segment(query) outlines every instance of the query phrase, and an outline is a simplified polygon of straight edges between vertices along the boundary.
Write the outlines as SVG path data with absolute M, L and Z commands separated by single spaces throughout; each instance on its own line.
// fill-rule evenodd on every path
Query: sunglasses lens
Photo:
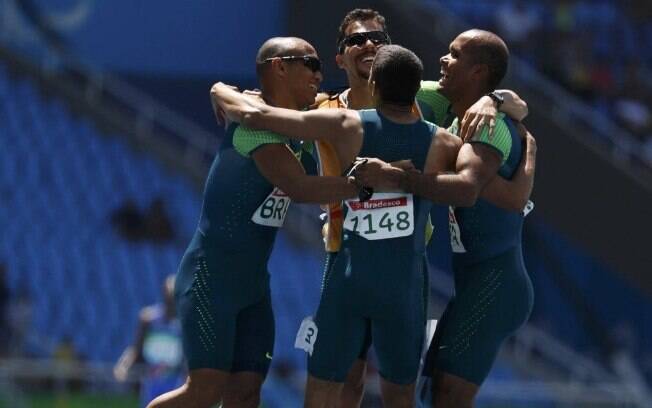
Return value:
M 312 57 L 307 57 L 304 61 L 305 65 L 314 72 L 321 71 L 321 62 L 318 58 Z
M 356 33 L 347 38 L 346 42 L 348 46 L 360 46 L 364 45 L 367 41 L 368 38 L 367 33 Z
M 383 32 L 379 31 L 374 31 L 376 32 L 370 32 L 368 36 L 371 41 L 376 45 L 381 44 L 389 44 L 389 40 L 387 35 Z
M 347 46 L 363 46 L 366 42 L 370 40 L 373 44 L 377 45 L 381 44 L 384 45 L 390 43 L 389 38 L 385 32 L 381 31 L 372 31 L 368 32 L 356 33 L 345 38 L 344 43 Z

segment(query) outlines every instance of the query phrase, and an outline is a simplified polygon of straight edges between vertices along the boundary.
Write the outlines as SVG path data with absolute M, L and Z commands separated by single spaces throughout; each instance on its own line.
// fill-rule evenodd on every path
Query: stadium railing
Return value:
M 130 143 L 142 146 L 156 154 L 169 165 L 180 169 L 195 179 L 197 183 L 201 183 L 216 152 L 217 140 L 214 134 L 205 130 L 195 123 L 146 94 L 115 76 L 89 64 L 67 56 L 60 55 L 56 50 L 48 49 L 36 60 L 24 56 L 9 44 L 0 42 L 0 60 L 6 61 L 10 69 L 31 77 L 39 82 L 44 89 L 55 92 L 64 98 L 75 110 L 83 111 L 104 126 L 123 134 L 130 136 Z

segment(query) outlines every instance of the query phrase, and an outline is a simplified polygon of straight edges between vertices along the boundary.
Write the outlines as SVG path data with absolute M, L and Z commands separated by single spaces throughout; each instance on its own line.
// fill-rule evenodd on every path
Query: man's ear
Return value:
M 271 61 L 271 67 L 276 76 L 277 75 L 283 76 L 287 75 L 287 65 L 283 63 L 283 61 L 279 58 L 278 58 Z
M 343 60 L 343 56 L 342 54 L 338 54 L 335 56 L 335 60 L 337 65 L 340 69 L 344 69 L 343 64 L 344 64 Z
M 473 76 L 478 79 L 484 79 L 488 78 L 489 74 L 489 68 L 487 64 L 475 64 L 472 68 L 471 73 L 472 71 Z

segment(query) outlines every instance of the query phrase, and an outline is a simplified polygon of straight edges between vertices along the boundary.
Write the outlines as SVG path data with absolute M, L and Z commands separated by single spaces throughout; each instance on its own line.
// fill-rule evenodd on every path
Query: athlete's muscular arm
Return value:
M 503 97 L 504 101 L 499 110 L 503 112 L 509 117 L 519 122 L 526 118 L 529 112 L 527 103 L 517 94 L 511 90 L 496 90 L 495 92 L 500 94 Z
M 516 121 L 521 121 L 527 116 L 528 112 L 527 104 L 514 92 L 510 90 L 496 90 L 495 92 L 501 95 L 505 101 L 497 110 L 495 101 L 488 96 L 483 96 L 470 107 L 467 110 L 461 122 L 460 133 L 460 137 L 465 141 L 469 140 L 477 131 L 481 130 L 481 126 L 489 124 L 489 135 L 493 135 L 493 131 L 495 127 L 498 109 Z
M 352 162 L 362 145 L 363 130 L 361 120 L 357 111 L 342 109 L 323 109 L 305 112 L 274 107 L 270 106 L 248 96 L 241 94 L 222 83 L 216 83 L 211 89 L 211 99 L 214 106 L 219 106 L 228 118 L 246 127 L 254 129 L 266 129 L 297 140 L 325 140 L 331 142 L 335 148 L 343 164 Z
M 483 144 L 464 144 L 460 149 L 455 165 L 456 173 L 450 174 L 434 173 L 435 165 L 433 158 L 434 143 L 431 145 L 424 174 L 406 171 L 396 168 L 386 169 L 385 176 L 393 178 L 393 183 L 403 190 L 420 196 L 437 203 L 465 207 L 474 205 L 480 193 L 486 184 L 495 176 L 501 161 L 500 156 L 494 149 Z M 358 181 L 366 185 L 364 177 L 360 177 Z
M 272 184 L 279 188 L 295 202 L 316 203 L 324 204 L 329 202 L 338 201 L 358 196 L 358 187 L 353 183 L 348 181 L 346 177 L 324 176 L 307 176 L 303 168 L 287 145 L 277 143 L 264 145 L 255 150 L 251 155 L 260 173 Z
M 512 180 L 507 180 L 499 176 L 495 177 L 482 192 L 482 197 L 497 206 L 508 210 L 517 211 L 522 211 L 529 199 L 533 188 L 536 162 L 536 152 L 537 148 L 535 138 L 520 124 L 518 130 L 524 132 L 526 145 L 521 162 Z
M 354 174 L 357 183 L 368 187 L 372 187 L 377 191 L 383 191 L 401 189 L 400 180 L 404 172 L 414 172 L 419 173 L 414 168 L 410 161 L 404 160 L 404 161 L 388 163 L 376 158 L 364 158 L 366 162 L 358 167 Z M 456 164 L 456 159 L 462 143 L 460 139 L 440 128 L 438 128 L 432 139 L 426 165 L 431 173 L 442 173 L 450 171 L 454 169 Z
M 382 179 L 385 188 L 398 187 L 407 192 L 413 193 L 437 203 L 464 207 L 474 205 L 482 190 L 496 174 L 501 164 L 500 154 L 493 148 L 482 143 L 466 143 L 460 148 L 454 163 L 455 173 L 451 174 L 442 173 L 442 169 L 450 168 L 446 162 L 449 156 L 456 149 L 448 148 L 451 152 L 445 153 L 440 144 L 432 143 L 430 149 L 423 174 L 408 171 L 381 164 L 367 170 L 363 169 L 356 176 L 358 182 L 370 186 Z M 455 136 L 439 128 L 434 142 L 441 141 L 454 140 Z M 379 171 L 383 176 L 378 176 Z
M 411 172 L 404 172 L 400 178 L 399 184 L 402 189 L 428 199 L 436 203 L 466 207 L 474 205 L 482 190 L 486 185 L 496 174 L 501 164 L 501 156 L 495 149 L 484 144 L 478 143 L 466 143 L 460 148 L 457 158 L 455 168 L 457 173 L 453 174 L 432 173 L 435 168 L 432 158 L 434 157 L 432 144 L 426 163 L 424 174 L 419 174 Z

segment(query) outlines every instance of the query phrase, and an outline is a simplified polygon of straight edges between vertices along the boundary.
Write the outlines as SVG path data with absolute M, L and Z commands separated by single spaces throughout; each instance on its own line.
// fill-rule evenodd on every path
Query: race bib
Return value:
M 183 357 L 183 352 L 180 337 L 166 333 L 154 332 L 147 335 L 144 341 L 143 348 L 143 355 L 144 359 L 148 364 L 157 365 L 162 365 L 170 367 L 176 367 L 181 364 Z
M 528 201 L 521 213 L 523 217 L 526 217 L 534 208 L 534 202 L 530 200 L 528 200 Z
M 455 216 L 454 207 L 449 206 L 449 232 L 452 252 L 457 253 L 465 253 L 467 252 L 461 240 L 461 231 L 458 223 Z
M 375 193 L 369 201 L 350 200 L 346 201 L 348 209 L 344 224 L 345 229 L 370 240 L 390 239 L 412 235 L 414 228 L 414 210 L 412 194 L 400 193 Z
M 280 228 L 283 224 L 291 201 L 289 197 L 278 188 L 274 188 L 274 189 L 257 209 L 250 219 L 255 223 L 261 225 Z
M 310 355 L 312 355 L 318 332 L 318 329 L 311 316 L 307 316 L 309 317 L 304 318 L 297 334 L 295 341 L 295 348 L 303 350 Z

